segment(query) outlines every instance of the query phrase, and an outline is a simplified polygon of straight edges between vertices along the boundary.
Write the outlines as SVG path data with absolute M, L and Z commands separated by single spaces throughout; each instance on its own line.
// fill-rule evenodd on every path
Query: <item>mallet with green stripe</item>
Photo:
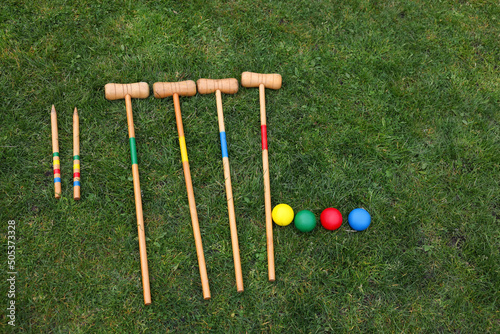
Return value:
M 108 100 L 125 99 L 131 155 L 134 190 L 139 241 L 140 259 L 141 264 L 142 280 L 144 299 L 144 303 L 147 305 L 151 304 L 151 298 L 149 276 L 147 257 L 145 232 L 142 205 L 138 166 L 135 139 L 135 134 L 132 110 L 131 98 L 147 98 L 149 95 L 149 88 L 148 84 L 144 82 L 139 83 L 125 84 L 118 84 L 110 83 L 105 85 L 105 95 Z

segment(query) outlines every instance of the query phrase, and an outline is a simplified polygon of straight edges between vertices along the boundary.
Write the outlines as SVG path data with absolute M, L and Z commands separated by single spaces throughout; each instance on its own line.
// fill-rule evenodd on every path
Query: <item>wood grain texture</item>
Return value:
M 242 72 L 241 82 L 242 86 L 247 87 L 259 87 L 260 84 L 264 84 L 265 88 L 275 89 L 276 90 L 281 88 L 282 84 L 282 78 L 280 74 L 265 74 L 250 72 Z
M 233 94 L 237 93 L 239 86 L 237 79 L 233 78 L 221 79 L 206 79 L 202 78 L 202 79 L 197 80 L 197 86 L 199 94 L 206 94 L 213 93 L 217 90 L 219 90 L 223 93 L 228 94 Z
M 105 85 L 105 95 L 106 99 L 111 100 L 124 99 L 126 95 L 130 95 L 133 98 L 139 98 L 143 99 L 149 97 L 149 85 L 145 82 L 140 82 L 138 83 L 121 84 L 115 83 L 109 83 Z
M 185 81 L 175 82 L 158 82 L 154 83 L 153 88 L 154 96 L 157 98 L 163 98 L 177 94 L 181 96 L 194 96 L 196 93 L 196 83 L 190 79 Z

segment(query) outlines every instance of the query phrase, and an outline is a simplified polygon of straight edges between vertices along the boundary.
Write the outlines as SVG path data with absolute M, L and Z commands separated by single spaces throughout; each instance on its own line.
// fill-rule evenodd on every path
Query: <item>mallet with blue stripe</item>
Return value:
M 163 98 L 173 96 L 174 107 L 178 132 L 181 157 L 182 161 L 188 197 L 189 206 L 198 261 L 204 300 L 207 300 L 211 298 L 205 260 L 204 255 L 199 224 L 195 200 L 190 171 L 181 114 L 179 96 L 192 96 L 196 94 L 196 83 L 191 80 L 177 82 L 156 82 L 153 86 L 154 96 L 157 98 Z
M 217 80 L 211 79 L 199 79 L 197 82 L 198 92 L 201 94 L 205 94 L 216 93 L 216 101 L 219 129 L 223 164 L 227 202 L 228 204 L 228 209 L 229 221 L 235 269 L 236 283 L 238 292 L 242 292 L 244 291 L 240 256 L 238 238 L 235 215 L 234 204 L 232 189 L 227 145 L 222 103 L 221 93 L 230 94 L 235 94 L 238 90 L 238 79 L 230 78 Z

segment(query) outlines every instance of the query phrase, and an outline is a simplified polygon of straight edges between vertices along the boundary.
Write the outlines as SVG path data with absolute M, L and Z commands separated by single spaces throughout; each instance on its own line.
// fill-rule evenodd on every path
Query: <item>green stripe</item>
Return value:
M 53 155 L 53 157 L 58 156 L 59 156 L 59 152 L 54 152 Z
M 131 158 L 132 164 L 138 164 L 136 148 L 136 142 L 134 137 L 130 138 L 129 137 L 130 143 Z
M 76 155 L 72 157 L 74 158 L 72 159 L 76 160 L 80 160 L 80 159 L 79 155 Z

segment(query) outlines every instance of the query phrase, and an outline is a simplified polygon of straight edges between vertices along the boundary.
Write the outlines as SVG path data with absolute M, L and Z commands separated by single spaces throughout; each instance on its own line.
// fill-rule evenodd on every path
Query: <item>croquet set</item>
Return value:
M 236 94 L 239 87 L 237 79 L 199 79 L 196 83 L 191 80 L 176 82 L 156 82 L 153 86 L 154 98 L 166 98 L 172 96 L 178 133 L 181 158 L 186 186 L 190 213 L 204 300 L 211 297 L 191 176 L 182 119 L 179 97 L 200 94 L 215 94 L 225 185 L 237 291 L 244 292 L 235 214 L 230 173 L 230 169 L 223 113 L 221 93 Z M 265 88 L 277 90 L 281 88 L 282 78 L 280 74 L 262 74 L 244 71 L 241 76 L 241 86 L 246 87 L 259 87 L 259 93 L 263 173 L 268 267 L 268 281 L 275 281 L 275 272 L 272 221 L 281 226 L 289 225 L 294 220 L 296 228 L 303 232 L 311 232 L 316 225 L 316 218 L 310 210 L 303 210 L 294 215 L 293 209 L 286 204 L 278 204 L 272 211 L 271 202 L 266 115 Z M 144 302 L 146 305 L 151 304 L 151 298 L 144 223 L 132 107 L 132 98 L 149 98 L 149 85 L 144 82 L 126 84 L 109 83 L 105 85 L 105 97 L 109 100 L 124 99 L 127 117 L 134 190 Z M 81 196 L 79 133 L 79 123 L 78 112 L 76 107 L 73 114 L 73 177 L 74 199 L 79 200 Z M 56 109 L 52 105 L 51 116 L 54 182 L 55 198 L 61 198 L 61 177 Z M 326 230 L 335 230 L 341 226 L 342 218 L 341 212 L 334 208 L 327 208 L 321 213 L 320 222 Z M 371 222 L 371 217 L 365 209 L 355 209 L 349 215 L 348 220 L 351 227 L 357 231 L 365 230 Z

